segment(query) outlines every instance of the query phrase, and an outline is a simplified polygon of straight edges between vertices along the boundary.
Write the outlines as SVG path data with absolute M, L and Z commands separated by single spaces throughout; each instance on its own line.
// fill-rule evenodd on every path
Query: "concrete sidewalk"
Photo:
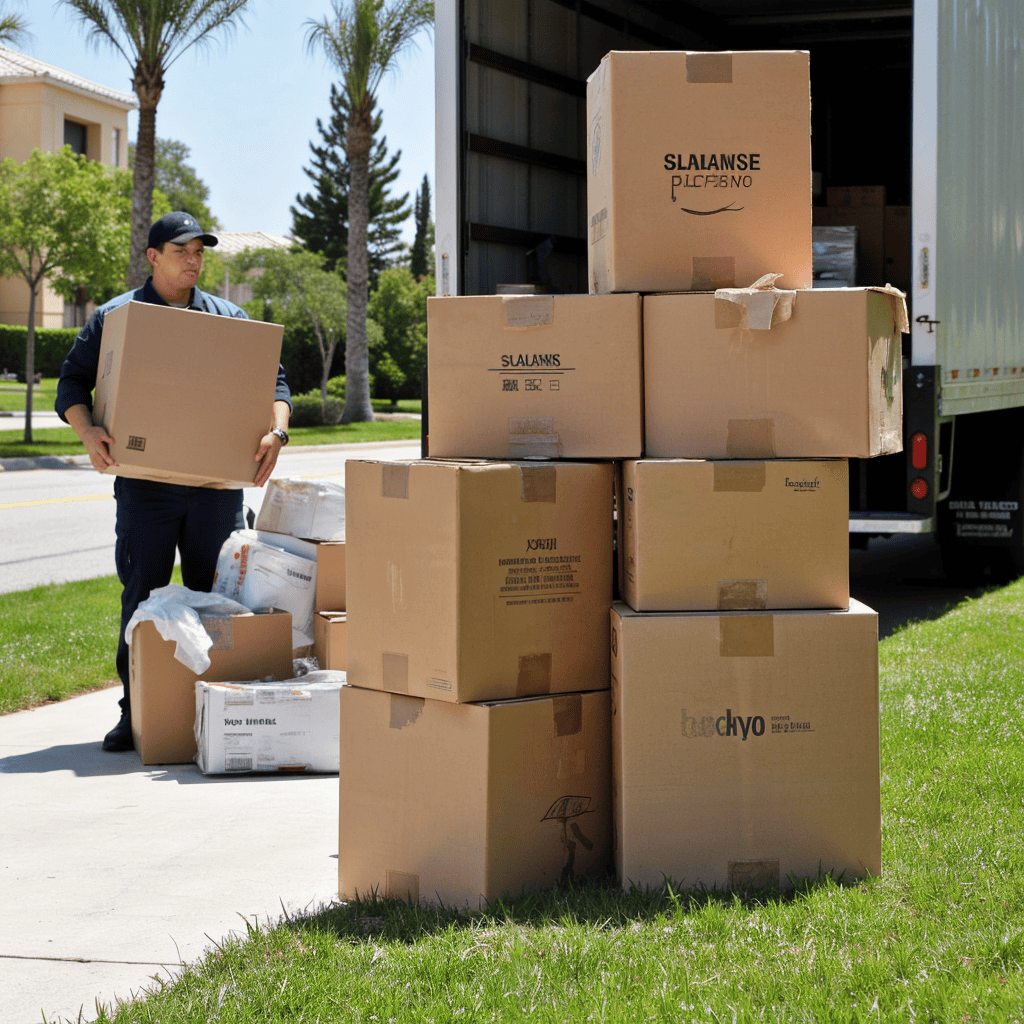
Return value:
M 100 740 L 117 720 L 119 687 L 0 718 L 0 1024 L 39 1024 L 66 1019 L 94 1021 L 97 1002 L 109 1005 L 167 979 L 232 934 L 245 934 L 245 919 L 262 925 L 288 914 L 329 904 L 337 894 L 338 776 L 205 776 L 193 765 L 144 767 L 135 752 L 103 753 Z

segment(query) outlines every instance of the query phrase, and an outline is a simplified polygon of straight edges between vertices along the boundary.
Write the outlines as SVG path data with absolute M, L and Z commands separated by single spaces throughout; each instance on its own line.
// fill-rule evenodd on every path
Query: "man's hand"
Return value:
M 254 458 L 254 462 L 261 463 L 254 479 L 254 486 L 262 487 L 270 477 L 275 467 L 282 445 L 280 438 L 276 435 L 268 432 L 261 440 L 259 447 Z
M 102 426 L 94 426 L 87 429 L 81 436 L 81 440 L 87 451 L 91 462 L 95 469 L 102 472 L 107 468 L 117 464 L 111 455 L 108 446 L 115 443 L 115 439 L 107 433 Z

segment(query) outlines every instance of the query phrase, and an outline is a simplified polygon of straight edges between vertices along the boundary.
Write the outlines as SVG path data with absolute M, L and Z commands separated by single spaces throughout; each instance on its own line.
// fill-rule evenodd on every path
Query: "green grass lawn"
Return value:
M 0 386 L 0 411 L 16 411 L 23 412 L 25 408 L 26 392 L 26 385 L 17 382 L 1 381 Z M 33 393 L 33 409 L 53 410 L 56 394 L 57 378 L 44 378 L 36 387 Z
M 98 1020 L 142 1024 L 272 1022 L 625 1021 L 704 1022 L 895 1022 L 1024 1022 L 1024 611 L 1024 580 L 964 602 L 936 620 L 906 626 L 880 644 L 883 874 L 847 885 L 827 877 L 805 880 L 792 892 L 619 891 L 611 882 L 518 897 L 475 912 L 368 899 L 277 922 L 248 922 L 246 936 L 225 941 L 173 983 L 160 984 L 133 1005 L 107 1011 Z M 5 674 L 41 652 L 55 653 L 69 631 L 81 636 L 99 627 L 86 614 L 78 591 L 64 591 L 76 613 L 9 654 L 16 627 L 4 627 Z M 0 604 L 0 622 L 6 623 L 14 605 L 44 600 L 33 591 Z

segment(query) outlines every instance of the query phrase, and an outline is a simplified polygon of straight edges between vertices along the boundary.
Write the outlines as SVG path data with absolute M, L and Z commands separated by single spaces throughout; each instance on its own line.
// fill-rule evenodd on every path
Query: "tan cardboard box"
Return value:
M 849 602 L 848 469 L 846 460 L 775 460 L 771 461 L 627 460 L 623 465 L 624 510 L 620 548 L 623 599 L 637 611 L 846 608 Z
M 455 702 L 505 699 L 519 696 L 600 689 L 608 686 L 607 617 L 612 585 L 612 467 L 610 463 L 498 463 L 421 460 L 397 463 L 350 460 L 346 468 L 349 538 L 347 548 L 347 672 L 351 685 Z
M 428 374 L 430 393 L 430 455 L 435 457 L 524 458 L 621 458 L 642 455 L 641 298 L 635 295 L 518 295 L 438 297 L 428 298 Z
M 93 420 L 116 439 L 110 450 L 118 465 L 105 471 L 117 475 L 194 485 L 232 487 L 251 486 L 258 466 L 253 459 L 270 423 L 280 356 L 283 327 L 278 325 L 209 314 L 133 301 L 106 314 L 94 398 Z
M 286 612 L 274 610 L 249 616 L 200 617 L 215 642 L 209 653 L 211 667 L 199 676 L 174 658 L 175 642 L 161 637 L 153 620 L 140 621 L 133 630 L 130 651 L 130 693 L 133 741 L 143 764 L 190 763 L 196 753 L 195 724 L 195 684 L 198 679 L 218 682 L 272 678 L 280 681 L 292 677 L 292 616 Z
M 346 671 L 346 646 L 347 616 L 345 612 L 335 611 L 319 611 L 315 619 L 314 626 L 314 654 L 321 669 L 340 671 Z
M 346 607 L 346 546 L 343 542 L 321 542 L 316 545 L 317 570 L 316 574 L 315 611 L 343 611 Z
M 645 453 L 648 457 L 759 458 L 871 457 L 902 450 L 902 334 L 910 331 L 902 292 L 875 289 L 818 289 L 764 294 L 783 306 L 792 297 L 791 317 L 762 330 L 748 326 L 760 312 L 728 297 L 743 299 L 750 291 L 646 296 L 644 301 Z
M 666 877 L 679 886 L 718 888 L 790 884 L 791 877 L 815 876 L 820 871 L 856 878 L 881 873 L 881 839 L 877 615 L 853 599 L 849 611 L 812 611 L 693 613 L 638 613 L 617 602 L 612 611 L 613 782 L 617 873 L 623 886 L 660 887 Z
M 589 273 L 591 293 L 695 291 L 748 286 L 766 273 L 783 273 L 782 287 L 812 287 L 809 55 L 805 52 L 722 52 L 718 53 L 615 51 L 608 53 L 587 82 Z
M 376 894 L 415 901 L 438 901 L 449 906 L 481 908 L 507 894 L 553 886 L 561 881 L 604 875 L 610 865 L 610 704 L 607 690 L 465 706 L 345 686 L 340 695 L 339 893 L 343 899 Z

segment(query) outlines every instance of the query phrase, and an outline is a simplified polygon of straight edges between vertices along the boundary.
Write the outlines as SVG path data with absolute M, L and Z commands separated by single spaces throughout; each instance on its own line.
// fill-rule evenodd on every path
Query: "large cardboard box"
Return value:
M 346 607 L 346 546 L 344 541 L 316 543 L 316 559 L 317 565 L 315 595 L 315 611 L 344 611 Z
M 524 458 L 638 458 L 642 453 L 641 296 L 635 295 L 518 295 L 435 297 L 428 299 L 428 373 L 430 393 L 430 454 L 437 457 Z
M 346 471 L 348 513 L 347 632 L 348 679 L 351 685 L 455 702 L 479 701 L 549 693 L 602 689 L 608 687 L 607 617 L 612 585 L 612 467 L 610 463 L 382 462 L 349 460 Z
M 604 875 L 610 866 L 610 712 L 608 691 L 463 705 L 345 687 L 340 696 L 339 895 L 343 899 L 372 894 L 477 909 L 502 897 L 575 879 Z
M 621 593 L 627 604 L 639 611 L 816 608 L 847 608 L 849 601 L 848 467 L 845 460 L 702 461 L 698 460 L 627 460 L 623 465 L 624 514 L 620 519 Z
M 881 837 L 877 615 L 853 599 L 849 611 L 812 611 L 693 613 L 636 613 L 620 602 L 612 610 L 613 777 L 616 867 L 622 886 L 660 887 L 668 877 L 679 887 L 789 887 L 792 878 L 815 876 L 821 871 L 854 879 L 881 872 Z
M 280 356 L 283 327 L 276 325 L 132 301 L 105 314 L 92 418 L 116 439 L 110 450 L 117 464 L 105 472 L 123 476 L 201 486 L 251 487 L 258 467 L 253 459 L 270 423 Z
M 333 670 L 345 672 L 347 668 L 346 642 L 347 622 L 347 614 L 342 611 L 321 611 L 317 613 L 314 625 L 314 654 L 321 669 Z
M 764 458 L 871 457 L 902 450 L 902 334 L 910 331 L 903 294 L 894 290 L 821 288 L 787 292 L 723 291 L 716 294 L 647 295 L 644 301 L 645 436 L 647 457 Z M 760 295 L 769 305 L 760 308 Z M 792 312 L 784 319 L 783 306 Z
M 289 679 L 292 675 L 292 618 L 288 612 L 274 610 L 264 613 L 223 617 L 199 616 L 214 642 L 209 654 L 211 666 L 200 676 L 174 658 L 175 641 L 162 639 L 153 620 L 140 621 L 133 629 L 130 650 L 130 691 L 132 731 L 135 748 L 144 764 L 190 763 L 196 754 L 195 724 L 195 682 L 201 678 L 208 681 L 228 681 L 242 679 Z
M 784 288 L 812 286 L 809 55 L 805 52 L 719 52 L 715 53 L 614 51 L 606 55 L 587 83 L 589 271 L 591 292 L 660 292 L 748 286 L 766 273 L 782 273 Z
M 195 685 L 194 730 L 197 749 L 196 764 L 204 774 L 230 774 L 255 772 L 300 773 L 337 773 L 339 757 L 339 691 L 345 684 L 344 673 L 321 671 L 275 683 L 247 682 L 213 683 L 198 679 Z

